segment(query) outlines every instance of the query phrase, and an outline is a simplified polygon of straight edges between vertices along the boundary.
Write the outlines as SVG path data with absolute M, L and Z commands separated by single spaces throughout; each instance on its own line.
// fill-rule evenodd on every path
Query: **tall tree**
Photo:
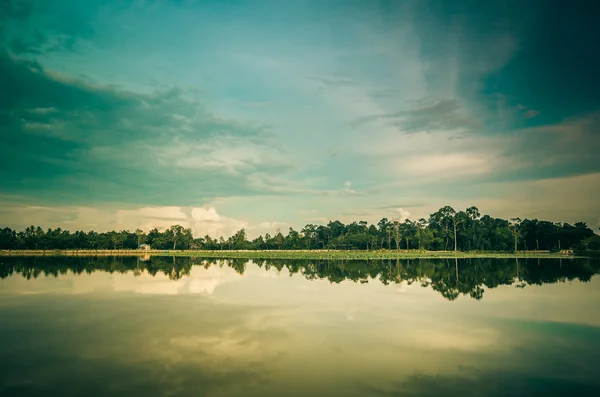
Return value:
M 511 218 L 510 226 L 514 239 L 514 249 L 515 253 L 517 251 L 518 243 L 518 239 L 520 236 L 520 231 L 521 233 L 520 227 L 522 222 L 520 218 L 516 217 L 517 218 Z
M 140 228 L 136 229 L 135 233 L 137 237 L 137 248 L 139 248 L 141 244 L 145 241 L 146 236 L 142 229 L 138 229 Z
M 481 215 L 477 207 L 473 206 L 470 207 L 466 209 L 466 213 L 468 217 L 471 221 L 471 236 L 470 249 L 474 249 L 476 247 L 475 240 L 476 228 L 477 222 Z
M 453 229 L 454 235 L 454 250 L 456 253 L 457 249 L 458 240 L 457 237 L 457 229 L 458 225 L 463 225 L 467 222 L 468 218 L 467 214 L 463 211 L 459 211 L 454 214 L 452 218 Z
M 456 212 L 452 207 L 448 206 L 444 206 L 436 212 L 430 215 L 430 225 L 432 224 L 438 228 L 441 232 L 444 240 L 444 250 L 448 250 L 448 244 L 450 236 L 449 228 L 451 223 L 453 222 L 453 218 Z
M 396 250 L 399 250 L 401 236 L 400 233 L 400 223 L 398 220 L 394 220 L 393 223 L 394 238 L 395 240 Z
M 175 250 L 179 239 L 182 235 L 184 230 L 183 226 L 179 225 L 172 225 L 169 230 L 172 234 L 171 239 L 172 237 L 173 246 L 173 250 Z

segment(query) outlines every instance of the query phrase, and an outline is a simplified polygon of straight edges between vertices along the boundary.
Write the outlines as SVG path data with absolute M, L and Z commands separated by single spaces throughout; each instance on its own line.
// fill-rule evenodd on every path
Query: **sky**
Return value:
M 293 0 L 285 1 L 101 0 L 1 0 L 0 11 L 0 225 L 21 229 L 30 224 L 74 230 L 159 229 L 176 223 L 192 228 L 195 235 L 227 236 L 244 227 L 250 237 L 339 219 L 344 222 L 425 217 L 446 204 L 460 210 L 473 205 L 492 216 L 546 219 L 600 227 L 600 51 L 600 30 L 595 25 L 600 6 L 591 1 L 423 1 Z

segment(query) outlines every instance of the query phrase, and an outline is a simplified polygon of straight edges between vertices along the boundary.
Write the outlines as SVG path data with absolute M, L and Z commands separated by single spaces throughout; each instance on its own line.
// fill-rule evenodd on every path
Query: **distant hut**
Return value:
M 139 249 L 144 250 L 150 250 L 151 248 L 151 246 L 147 244 L 141 244 L 139 247 Z

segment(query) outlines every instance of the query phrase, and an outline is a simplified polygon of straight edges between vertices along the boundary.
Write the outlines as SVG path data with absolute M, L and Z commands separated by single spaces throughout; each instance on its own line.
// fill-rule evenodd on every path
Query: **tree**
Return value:
M 124 248 L 124 244 L 129 234 L 130 233 L 126 230 L 121 230 L 119 233 L 119 242 L 121 246 L 121 250 L 122 249 Z
M 141 244 L 145 241 L 146 237 L 145 233 L 141 229 L 137 228 L 139 229 L 136 229 L 135 233 L 137 237 L 137 247 L 139 248 Z
M 186 249 L 191 249 L 191 246 L 194 239 L 193 236 L 191 228 L 184 228 L 180 237 L 181 242 L 185 250 Z
M 406 220 L 402 223 L 384 218 L 374 225 L 362 220 L 345 225 L 340 220 L 317 226 L 308 223 L 298 234 L 292 227 L 285 238 L 278 229 L 274 238 L 267 234 L 248 243 L 244 229 L 226 240 L 221 236 L 214 239 L 208 236 L 195 239 L 191 230 L 176 224 L 161 232 L 154 228 L 146 235 L 139 228 L 133 233 L 126 230 L 97 233 L 79 231 L 71 232 L 60 228 L 44 230 L 40 227 L 28 226 L 21 232 L 7 228 L 0 229 L 0 249 L 134 249 L 144 241 L 158 249 L 189 249 L 193 248 L 220 249 L 227 246 L 231 249 L 283 249 L 318 248 L 373 249 L 377 247 L 384 248 L 387 238 L 387 248 L 391 250 L 391 240 L 394 239 L 396 250 L 401 249 L 404 240 L 407 249 L 414 248 L 434 250 L 448 250 L 450 240 L 454 240 L 454 250 L 476 249 L 504 251 L 516 251 L 521 241 L 525 250 L 531 247 L 544 250 L 563 249 L 589 250 L 597 244 L 596 234 L 584 222 L 566 223 L 514 218 L 509 221 L 480 214 L 479 210 L 473 206 L 458 212 L 448 205 L 431 214 L 428 220 L 422 218 L 415 222 Z
M 273 239 L 279 250 L 281 249 L 284 242 L 284 237 L 280 231 L 280 229 L 276 229 L 277 232 Z
M 94 232 L 95 231 L 90 231 L 89 233 L 88 231 L 87 239 L 89 246 L 89 248 L 94 249 L 96 246 L 98 238 L 98 233 Z
M 453 215 L 452 219 L 454 235 L 454 250 L 456 253 L 457 249 L 457 241 L 458 243 L 457 234 L 457 226 L 461 224 L 465 224 L 468 219 L 468 217 L 466 213 L 462 211 L 459 211 Z
M 475 238 L 476 228 L 477 222 L 480 217 L 480 213 L 477 207 L 473 206 L 470 207 L 466 209 L 466 213 L 468 217 L 471 221 L 471 236 L 470 249 L 472 249 L 476 246 L 475 243 Z
M 416 235 L 419 246 L 419 249 L 428 249 L 429 245 L 433 239 L 433 232 L 428 227 L 428 223 L 426 219 L 420 218 L 416 223 Z
M 514 237 L 514 249 L 515 253 L 517 251 L 518 239 L 520 236 L 520 231 L 521 219 L 517 217 L 518 218 L 511 218 L 510 228 Z
M 391 229 L 389 220 L 386 218 L 382 218 L 378 223 L 378 227 L 382 237 L 382 243 L 385 238 L 387 238 L 388 248 L 389 249 L 391 249 Z
M 173 250 L 177 249 L 176 248 L 178 239 L 180 238 L 183 233 L 184 229 L 183 226 L 179 225 L 172 225 L 169 230 L 172 234 L 171 239 L 172 237 L 173 246 Z
M 234 246 L 235 249 L 243 249 L 247 248 L 246 233 L 244 228 L 241 228 L 232 238 L 232 242 Z
M 328 228 L 322 225 L 319 225 L 316 231 L 317 239 L 321 244 L 322 248 L 325 249 L 325 246 L 328 244 L 330 236 Z
M 404 237 L 406 242 L 406 250 L 410 249 L 410 242 L 409 244 L 410 239 L 414 239 L 416 236 L 416 228 L 415 223 L 410 221 L 411 220 L 406 219 L 401 225 L 401 233 Z
M 449 230 L 450 223 L 452 223 L 454 216 L 456 212 L 452 207 L 448 206 L 444 206 L 436 212 L 430 215 L 430 219 L 429 224 L 434 226 L 441 233 L 444 240 L 444 250 L 447 250 L 450 235 Z
M 113 244 L 113 248 L 116 250 L 118 245 L 120 245 L 123 238 L 121 233 L 118 233 L 114 231 L 112 231 L 108 234 L 110 234 L 110 238 Z
M 316 237 L 316 226 L 312 224 L 307 224 L 301 231 L 302 234 L 306 240 L 307 244 L 307 247 L 310 251 L 311 247 L 311 241 L 313 241 Z
M 394 220 L 393 222 L 393 226 L 394 236 L 395 240 L 396 250 L 399 250 L 399 246 L 401 237 L 400 232 L 400 223 L 398 220 Z

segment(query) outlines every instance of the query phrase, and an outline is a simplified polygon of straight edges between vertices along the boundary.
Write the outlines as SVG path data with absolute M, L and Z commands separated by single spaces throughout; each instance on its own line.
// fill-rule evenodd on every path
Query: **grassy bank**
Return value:
M 390 250 L 364 251 L 318 250 L 276 250 L 254 251 L 237 251 L 229 250 L 211 251 L 197 250 L 189 251 L 155 250 L 146 251 L 138 250 L 14 250 L 6 251 L 0 251 L 0 256 L 48 256 L 52 255 L 63 256 L 147 256 L 190 256 L 208 258 L 224 258 L 271 259 L 380 259 L 447 258 L 563 258 L 574 257 L 574 254 L 558 253 L 552 253 L 545 251 L 496 252 L 484 251 L 456 252 L 452 251 Z

